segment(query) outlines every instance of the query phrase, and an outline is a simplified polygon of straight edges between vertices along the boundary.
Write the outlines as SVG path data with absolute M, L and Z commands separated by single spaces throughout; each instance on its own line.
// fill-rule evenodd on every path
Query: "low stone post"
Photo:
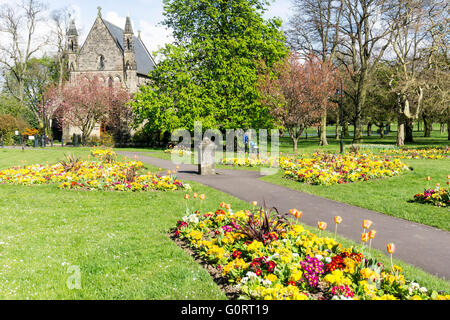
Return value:
M 215 143 L 209 139 L 210 138 L 205 137 L 202 142 L 199 146 L 198 155 L 198 170 L 200 175 L 216 175 L 215 168 L 215 151 L 217 147 Z

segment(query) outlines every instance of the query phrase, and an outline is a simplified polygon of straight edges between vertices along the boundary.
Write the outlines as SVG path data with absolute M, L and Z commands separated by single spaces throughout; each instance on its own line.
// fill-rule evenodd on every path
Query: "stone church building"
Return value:
M 75 22 L 72 20 L 67 32 L 67 46 L 66 51 L 68 59 L 69 81 L 72 85 L 83 79 L 90 79 L 96 77 L 109 86 L 115 86 L 120 85 L 127 89 L 130 93 L 136 92 L 140 85 L 147 83 L 149 72 L 155 67 L 155 63 L 151 55 L 140 38 L 140 31 L 137 37 L 134 34 L 131 23 L 130 17 L 127 17 L 124 29 L 117 26 L 103 19 L 101 13 L 101 9 L 99 6 L 97 17 L 83 45 L 80 48 L 78 40 L 79 36 L 76 27 Z M 63 137 L 64 141 L 70 140 L 73 134 L 80 134 L 78 128 L 68 127 L 63 129 Z M 101 129 L 99 124 L 93 131 L 92 136 L 100 136 Z

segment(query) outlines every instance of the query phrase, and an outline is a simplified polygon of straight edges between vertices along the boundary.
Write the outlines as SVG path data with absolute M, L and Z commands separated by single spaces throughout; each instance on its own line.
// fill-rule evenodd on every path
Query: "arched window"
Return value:
M 108 79 L 108 87 L 112 88 L 113 86 L 113 79 L 114 78 L 110 77 Z
M 74 51 L 74 44 L 72 39 L 70 42 L 70 43 L 69 47 L 71 51 Z
M 104 70 L 105 66 L 105 59 L 103 55 L 100 55 L 98 59 L 98 70 Z
M 130 50 L 131 50 L 131 45 L 130 40 L 131 39 L 127 38 L 127 49 Z

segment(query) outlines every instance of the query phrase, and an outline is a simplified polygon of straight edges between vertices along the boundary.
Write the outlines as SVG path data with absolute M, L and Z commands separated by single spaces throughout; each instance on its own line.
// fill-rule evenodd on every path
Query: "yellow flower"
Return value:
M 277 280 L 278 279 L 276 275 L 272 273 L 268 275 L 265 277 L 265 278 L 270 281 L 273 282 Z
M 351 280 L 345 276 L 344 275 L 342 271 L 342 270 L 337 269 L 332 272 L 333 273 L 326 275 L 323 280 L 331 285 L 341 286 L 342 285 L 351 285 Z
M 264 245 L 263 243 L 256 240 L 255 240 L 247 246 L 247 250 L 250 252 L 253 252 L 263 247 Z

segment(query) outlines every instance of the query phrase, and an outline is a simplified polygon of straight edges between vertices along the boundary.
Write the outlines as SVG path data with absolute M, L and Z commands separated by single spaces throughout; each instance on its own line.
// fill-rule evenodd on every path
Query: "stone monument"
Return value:
M 207 137 L 205 137 L 202 142 L 199 146 L 198 155 L 198 170 L 200 175 L 215 175 L 215 151 L 217 147 L 216 144 Z

